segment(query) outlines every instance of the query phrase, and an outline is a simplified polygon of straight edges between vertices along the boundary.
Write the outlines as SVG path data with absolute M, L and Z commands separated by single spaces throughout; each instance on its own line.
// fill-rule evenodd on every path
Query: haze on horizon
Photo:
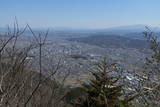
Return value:
M 27 23 L 29 23 L 32 27 L 37 28 L 53 27 L 64 28 L 105 28 L 117 26 L 130 25 L 136 25 L 138 24 L 156 26 L 160 26 L 160 13 L 159 15 L 160 8 L 159 3 L 160 5 L 160 0 L 1 0 L 0 3 L 0 14 L 1 19 L 0 22 L 0 27 L 4 27 L 8 24 L 10 24 L 14 21 L 14 17 L 16 16 L 18 20 L 20 26 L 22 26 Z

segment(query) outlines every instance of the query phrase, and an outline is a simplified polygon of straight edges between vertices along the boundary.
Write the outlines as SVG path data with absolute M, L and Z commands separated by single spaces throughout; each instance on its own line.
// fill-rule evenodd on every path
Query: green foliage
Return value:
M 151 30 L 147 28 L 148 30 L 149 31 L 144 32 L 144 36 L 146 37 L 150 44 L 150 49 L 152 50 L 153 54 L 152 53 L 152 58 L 158 62 L 160 62 L 160 48 L 157 36 L 156 37 L 154 33 L 150 31 Z
M 104 60 L 98 64 L 97 63 L 97 67 L 98 67 L 96 72 L 91 72 L 94 78 L 90 80 L 90 82 L 89 83 L 85 83 L 82 85 L 82 89 L 85 91 L 86 95 L 84 95 L 77 99 L 76 100 L 74 103 L 74 106 L 77 107 L 129 107 L 130 105 L 130 103 L 125 100 L 123 96 L 122 89 L 123 86 L 118 83 L 119 78 L 120 78 L 119 76 L 115 76 L 116 74 L 117 68 L 115 64 L 116 63 L 110 64 L 106 63 L 106 60 Z
M 148 28 L 147 29 L 144 33 L 144 35 L 147 39 L 150 44 L 150 48 L 152 52 L 152 53 L 151 57 L 147 58 L 146 59 L 147 63 L 146 61 L 145 74 L 147 75 L 147 79 L 145 84 L 145 87 L 149 88 L 148 89 L 147 94 L 143 94 L 145 95 L 145 99 L 148 99 L 144 102 L 148 105 L 152 107 L 159 107 L 160 105 L 160 101 L 159 103 L 160 99 L 160 45 L 159 45 L 160 43 L 158 39 L 157 34 L 153 32 Z

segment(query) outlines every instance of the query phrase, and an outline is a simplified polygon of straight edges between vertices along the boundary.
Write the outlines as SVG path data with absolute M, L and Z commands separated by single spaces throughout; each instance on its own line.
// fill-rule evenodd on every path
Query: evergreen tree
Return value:
M 120 78 L 121 77 L 117 75 L 116 71 L 118 70 L 115 63 L 109 64 L 107 63 L 105 59 L 97 65 L 97 71 L 95 72 L 91 72 L 94 78 L 90 80 L 90 82 L 89 83 L 85 83 L 82 85 L 82 89 L 85 91 L 86 95 L 82 96 L 75 101 L 74 104 L 75 107 L 129 107 L 130 105 L 127 101 L 123 96 L 122 89 L 122 84 L 121 86 L 118 82 Z

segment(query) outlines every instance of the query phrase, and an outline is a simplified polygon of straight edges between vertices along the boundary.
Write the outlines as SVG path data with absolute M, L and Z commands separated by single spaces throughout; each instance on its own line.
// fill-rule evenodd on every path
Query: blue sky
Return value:
M 27 23 L 29 23 L 32 27 L 36 28 L 51 27 L 58 27 L 79 28 L 104 28 L 116 26 L 130 25 L 137 24 L 142 24 L 156 26 L 160 26 L 160 0 L 0 0 L 0 27 L 7 26 L 5 25 L 10 24 L 14 21 L 14 17 L 16 16 L 18 20 L 20 25 L 22 26 Z

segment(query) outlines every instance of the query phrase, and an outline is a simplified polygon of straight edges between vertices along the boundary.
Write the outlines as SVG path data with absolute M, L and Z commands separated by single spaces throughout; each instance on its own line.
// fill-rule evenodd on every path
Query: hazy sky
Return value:
M 143 24 L 147 25 L 160 26 L 160 0 L 0 0 L 0 26 L 2 27 L 12 23 L 14 21 L 14 17 L 16 16 L 18 20 L 20 25 L 22 25 L 26 23 L 28 23 L 33 27 L 59 27 L 80 28 L 105 28 L 115 26 L 127 25 L 138 24 Z

